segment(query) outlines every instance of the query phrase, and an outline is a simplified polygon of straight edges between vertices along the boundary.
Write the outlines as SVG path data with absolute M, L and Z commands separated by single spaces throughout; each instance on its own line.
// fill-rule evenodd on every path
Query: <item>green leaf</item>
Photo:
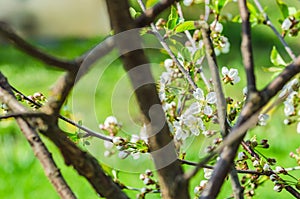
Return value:
M 130 14 L 132 18 L 136 18 L 141 15 L 141 13 L 136 11 L 133 7 L 130 7 L 129 10 Z
M 270 59 L 272 63 L 276 66 L 284 66 L 288 65 L 286 63 L 281 56 L 277 50 L 275 46 L 273 46 L 273 50 L 272 48 Z
M 223 7 L 227 4 L 228 0 L 220 0 L 216 1 L 217 5 L 218 13 L 220 13 Z
M 191 62 L 191 54 L 189 50 L 185 47 L 183 47 L 180 52 L 181 52 L 181 54 L 185 60 L 189 62 L 190 60 Z
M 168 17 L 167 25 L 166 25 L 169 30 L 173 30 L 174 28 L 177 24 L 178 20 L 178 16 L 176 8 L 173 6 L 171 8 L 171 12 L 169 16 Z
M 250 13 L 250 17 L 252 15 L 253 16 L 257 16 L 258 14 L 256 9 L 255 6 L 248 2 L 247 5 L 248 9 Z
M 203 50 L 204 49 L 197 49 L 195 53 L 193 54 L 192 61 L 195 63 L 204 55 Z
M 146 4 L 146 8 L 148 8 L 153 7 L 157 2 L 158 4 L 159 0 L 147 0 Z
M 280 10 L 282 15 L 283 15 L 284 18 L 287 18 L 289 16 L 289 12 L 288 7 L 282 0 L 276 0 L 276 2 Z
M 176 32 L 182 32 L 188 30 L 194 30 L 195 28 L 194 21 L 186 21 L 176 26 L 175 29 Z

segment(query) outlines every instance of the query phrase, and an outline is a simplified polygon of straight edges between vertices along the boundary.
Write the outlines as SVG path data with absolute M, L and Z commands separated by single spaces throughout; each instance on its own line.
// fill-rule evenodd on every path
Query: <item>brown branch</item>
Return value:
M 67 72 L 67 73 L 60 77 L 52 88 L 51 90 L 51 94 L 52 94 L 48 100 L 48 102 L 41 108 L 42 112 L 44 112 L 50 115 L 52 115 L 52 114 L 57 118 L 58 118 L 61 107 L 65 101 L 69 93 L 73 87 L 76 79 L 76 73 L 71 72 Z
M 269 101 L 283 86 L 286 83 L 295 75 L 300 72 L 300 55 L 295 61 L 295 62 L 286 67 L 283 72 L 272 81 L 264 90 L 259 93 L 253 93 L 249 97 L 248 101 L 242 110 L 237 122 L 232 131 L 226 138 L 223 143 L 218 150 L 223 149 L 222 153 L 220 155 L 221 159 L 217 162 L 216 167 L 211 178 L 210 182 L 206 188 L 203 193 L 202 198 L 216 197 L 231 166 L 231 162 L 232 162 L 235 156 L 240 143 L 245 135 L 247 128 L 242 129 L 243 126 L 248 123 L 252 120 L 256 120 L 260 110 L 266 105 Z
M 107 136 L 98 132 L 94 131 L 90 129 L 85 126 L 77 124 L 76 122 L 72 120 L 61 115 L 59 115 L 58 118 L 80 129 L 85 132 L 86 132 L 86 135 L 89 136 L 97 137 L 97 138 L 111 142 L 112 142 L 112 138 L 109 136 Z M 40 108 L 41 106 L 41 104 L 36 103 L 36 102 L 29 98 L 21 92 L 12 86 L 10 84 L 10 88 L 14 91 L 19 94 L 26 100 L 35 105 L 35 106 Z M 35 112 L 34 111 L 33 116 L 40 115 L 40 113 L 39 112 Z M 23 113 L 21 114 L 26 116 L 27 114 L 31 115 L 31 113 Z M 11 113 L 13 117 L 15 114 L 18 115 L 18 114 L 19 113 Z M 8 117 L 10 116 L 9 114 Z
M 34 46 L 30 44 L 26 41 L 17 35 L 13 30 L 7 23 L 0 21 L 0 35 L 7 39 L 15 46 L 29 55 L 36 58 L 45 63 L 49 65 L 52 65 L 65 70 L 72 71 L 77 70 L 82 60 L 80 59 L 74 61 L 70 61 L 56 58 L 39 50 Z
M 215 93 L 216 91 L 217 101 L 217 108 L 218 118 L 222 135 L 223 138 L 227 136 L 230 127 L 229 126 L 227 121 L 226 110 L 227 106 L 225 97 L 223 92 L 222 85 L 219 72 L 216 58 L 212 42 L 210 38 L 210 32 L 209 28 L 207 24 L 203 24 L 201 30 L 204 43 L 206 51 L 206 56 L 212 77 L 214 89 Z M 243 189 L 240 184 L 237 174 L 234 167 L 230 170 L 230 177 L 235 198 L 243 198 Z
M 175 1 L 176 0 L 161 0 L 161 1 L 151 8 L 147 9 L 142 15 L 135 20 L 135 23 L 137 27 L 141 27 L 149 25 L 150 23 L 154 21 L 157 16 L 158 15 L 163 11 L 172 5 Z
M 123 198 L 129 198 L 122 191 L 120 187 L 113 182 L 111 178 L 106 175 L 97 161 L 94 157 L 78 148 L 66 135 L 66 134 L 57 127 L 56 118 L 55 116 L 45 115 L 45 117 L 39 118 L 25 118 L 19 119 L 28 124 L 34 124 L 36 129 L 40 132 L 46 136 L 58 147 L 62 154 L 67 165 L 71 165 L 77 170 L 79 174 L 85 177 L 91 184 L 97 192 L 99 194 L 103 196 L 103 197 L 116 199 Z M 28 112 L 25 108 L 16 101 L 11 94 L 4 93 L 2 88 L 0 91 L 0 96 L 2 101 L 7 104 L 10 109 L 15 112 L 17 111 Z M 54 171 L 51 171 L 48 177 L 52 180 L 51 178 L 61 177 L 61 173 L 56 173 L 59 171 L 58 169 Z M 33 140 L 36 141 L 40 141 L 38 136 L 36 133 Z M 47 172 L 48 167 L 44 167 L 45 171 Z M 21 125 L 21 129 L 27 126 Z M 61 189 L 64 187 L 60 186 L 59 188 Z
M 150 70 L 148 61 L 141 47 L 139 32 L 135 31 L 130 31 L 130 34 L 126 34 L 116 42 L 120 51 L 125 70 L 127 71 L 133 85 L 138 102 L 144 116 L 145 122 L 147 125 L 147 133 L 149 137 L 149 143 L 150 151 L 157 169 L 160 186 L 163 198 L 171 199 L 172 198 L 189 198 L 188 191 L 188 183 L 182 179 L 183 170 L 182 170 L 181 165 L 177 160 L 177 156 L 175 150 L 175 146 L 169 131 L 157 92 L 155 83 Z M 127 1 L 111 0 L 107 0 L 108 9 L 113 28 L 116 34 L 129 30 L 135 27 L 134 23 L 129 14 L 129 6 Z M 133 46 L 134 51 L 128 51 L 128 46 Z
M 0 120 L 2 120 L 12 118 L 23 118 L 30 117 L 28 118 L 37 117 L 43 117 L 46 115 L 41 113 L 35 112 L 25 112 L 27 113 L 22 112 L 18 112 L 16 113 L 10 113 L 0 116 Z
M 18 117 L 16 120 L 25 137 L 29 143 L 35 155 L 40 162 L 46 175 L 50 181 L 61 198 L 68 198 L 72 199 L 76 197 L 64 179 L 60 171 L 57 167 L 53 159 L 51 154 L 46 147 L 35 130 L 31 126 L 25 119 Z M 15 111 L 21 112 L 25 114 L 27 110 L 21 105 L 18 102 L 14 97 L 7 82 L 5 77 L 0 72 L 0 98 L 3 103 L 7 104 L 10 110 Z
M 226 106 L 226 101 L 222 87 L 222 85 L 219 72 L 216 58 L 212 42 L 210 38 L 210 31 L 208 26 L 206 23 L 201 26 L 201 28 L 203 40 L 205 47 L 206 53 L 206 57 L 211 74 L 213 82 L 214 90 L 216 94 L 217 98 L 217 104 L 216 102 L 217 107 L 218 119 L 219 122 L 222 135 L 224 138 L 228 134 L 228 130 L 229 126 L 227 124 L 226 110 L 227 104 Z
M 240 14 L 242 21 L 242 38 L 241 49 L 243 60 L 243 64 L 245 68 L 246 72 L 247 80 L 247 85 L 248 93 L 255 92 L 257 91 L 256 84 L 254 70 L 254 66 L 253 53 L 251 41 L 251 26 L 249 21 L 249 17 L 250 18 L 246 0 L 240 0 L 238 1 L 239 5 Z
M 110 177 L 106 175 L 96 159 L 88 153 L 81 150 L 67 137 L 65 132 L 58 128 L 56 124 L 44 124 L 48 128 L 39 131 L 46 136 L 58 147 L 64 158 L 66 165 L 72 165 L 76 169 L 78 173 L 86 178 L 90 183 L 96 191 L 99 194 L 103 197 L 111 199 L 129 199 L 126 195 L 117 184 L 114 183 Z

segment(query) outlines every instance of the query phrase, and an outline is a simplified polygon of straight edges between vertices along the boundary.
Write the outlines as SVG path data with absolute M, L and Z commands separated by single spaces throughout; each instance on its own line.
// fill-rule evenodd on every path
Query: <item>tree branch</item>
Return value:
M 259 112 L 269 101 L 283 86 L 286 83 L 295 75 L 300 72 L 300 55 L 295 61 L 295 62 L 286 67 L 282 73 L 276 78 L 262 91 L 258 94 L 253 93 L 249 96 L 248 101 L 242 110 L 237 122 L 232 131 L 226 138 L 223 142 L 217 149 L 218 150 L 224 149 L 220 155 L 221 159 L 217 162 L 216 167 L 210 180 L 212 183 L 207 186 L 203 193 L 201 197 L 203 198 L 216 197 L 230 168 L 232 162 L 235 156 L 240 143 L 245 135 L 246 132 L 250 126 L 256 124 L 257 119 Z
M 126 195 L 117 184 L 114 183 L 110 177 L 105 174 L 98 162 L 95 158 L 88 153 L 81 150 L 67 137 L 65 132 L 58 128 L 56 124 L 45 124 L 47 128 L 39 131 L 51 140 L 58 147 L 64 158 L 66 165 L 72 165 L 76 169 L 78 173 L 86 178 L 94 188 L 98 194 L 99 194 L 103 197 L 111 199 L 129 199 Z
M 22 118 L 23 116 L 16 118 L 17 122 L 25 137 L 29 143 L 35 155 L 40 162 L 46 175 L 50 181 L 61 198 L 68 198 L 72 199 L 76 197 L 64 179 L 60 171 L 54 161 L 51 154 L 46 147 L 35 130 L 31 126 L 26 120 Z M 21 105 L 18 102 L 14 97 L 6 79 L 0 71 L 0 100 L 8 106 L 10 110 L 15 111 L 26 114 L 26 109 Z M 10 113 L 13 114 L 15 113 Z
M 162 46 L 167 52 L 172 59 L 176 64 L 178 68 L 183 74 L 188 81 L 189 83 L 195 91 L 198 88 L 196 84 L 189 74 L 189 72 L 184 69 L 184 67 L 178 60 L 172 51 L 167 44 L 164 39 L 160 34 L 156 27 L 152 22 L 151 24 L 151 28 L 154 34 L 158 39 Z M 143 2 L 140 0 L 138 0 L 138 2 L 140 5 L 143 11 L 146 11 Z
M 62 69 L 66 70 L 71 71 L 77 70 L 82 60 L 80 59 L 79 59 L 72 61 L 65 60 L 54 57 L 39 50 L 35 47 L 24 40 L 16 34 L 13 30 L 7 23 L 0 21 L 0 35 L 7 39 L 15 46 L 27 54 L 40 60 L 45 63 L 49 65 L 55 66 Z
M 140 17 L 135 20 L 136 27 L 141 27 L 149 25 L 150 23 L 154 21 L 158 14 L 159 14 L 166 9 L 172 5 L 176 0 L 161 0 L 161 1 L 151 8 L 147 9 Z
M 253 53 L 251 41 L 251 26 L 249 21 L 249 17 L 250 18 L 246 0 L 240 0 L 238 1 L 239 5 L 240 14 L 242 21 L 242 38 L 241 49 L 243 60 L 243 64 L 246 71 L 247 81 L 248 97 L 250 92 L 255 92 L 257 91 L 255 78 L 254 69 Z
M 188 183 L 182 179 L 183 172 L 180 164 L 177 160 L 177 156 L 175 150 L 175 146 L 169 131 L 157 92 L 155 82 L 151 74 L 148 61 L 141 46 L 139 32 L 135 31 L 129 31 L 130 33 L 119 39 L 116 43 L 122 56 L 122 60 L 126 71 L 127 71 L 133 85 L 138 102 L 144 116 L 145 122 L 147 125 L 147 133 L 149 137 L 149 143 L 150 151 L 157 169 L 162 195 L 165 198 L 189 198 L 188 191 Z M 113 28 L 116 34 L 125 31 L 127 31 L 135 27 L 129 13 L 129 6 L 127 1 L 107 0 L 108 9 Z M 128 45 L 133 46 L 133 51 L 128 51 Z
M 265 19 L 265 23 L 269 26 L 280 41 L 281 43 L 284 47 L 286 51 L 290 57 L 293 61 L 297 58 L 296 57 L 292 50 L 291 49 L 285 41 L 284 39 L 276 29 L 272 22 L 270 20 L 268 16 L 265 12 L 258 0 L 254 0 L 254 2 L 257 8 L 259 9 L 260 13 L 262 13 Z
M 85 132 L 86 132 L 86 135 L 89 136 L 97 137 L 97 138 L 111 142 L 112 142 L 112 138 L 109 136 L 107 136 L 98 132 L 96 132 L 86 127 L 87 126 L 80 125 L 70 119 L 65 117 L 61 115 L 59 115 L 58 118 L 80 129 Z M 41 105 L 32 100 L 25 95 L 21 92 L 12 86 L 10 84 L 11 89 L 22 96 L 23 98 L 36 106 L 40 108 L 41 106 Z M 41 114 L 39 112 L 35 112 L 34 111 L 33 116 Z M 21 114 L 26 116 L 27 114 L 31 115 L 31 113 L 23 113 Z M 13 117 L 16 114 L 18 115 L 18 113 L 12 113 L 11 113 Z M 8 117 L 10 116 L 9 114 Z
M 212 78 L 213 82 L 214 90 L 216 94 L 217 98 L 217 104 L 216 102 L 217 107 L 218 119 L 220 126 L 222 136 L 224 137 L 228 134 L 228 130 L 229 126 L 227 125 L 226 108 L 227 106 L 225 97 L 223 92 L 222 85 L 219 73 L 216 57 L 214 53 L 213 46 L 212 42 L 210 38 L 210 31 L 208 26 L 206 23 L 201 26 L 201 28 L 203 40 L 205 46 L 206 54 L 206 59 L 207 59 Z

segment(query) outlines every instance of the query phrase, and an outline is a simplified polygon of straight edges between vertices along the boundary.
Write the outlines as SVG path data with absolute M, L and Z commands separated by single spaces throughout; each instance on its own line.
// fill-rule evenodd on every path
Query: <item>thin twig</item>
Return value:
M 197 62 L 200 66 L 200 67 L 197 72 L 199 73 L 201 78 L 206 86 L 208 91 L 211 91 L 211 85 L 210 83 L 205 76 L 202 69 L 202 63 L 205 57 L 206 56 L 202 56 L 199 60 L 200 60 L 199 63 Z M 188 39 L 188 40 L 191 44 L 194 52 L 196 52 L 198 49 L 195 41 L 188 30 L 185 30 L 184 32 Z M 184 22 L 183 21 L 185 20 L 183 14 L 181 6 L 179 2 L 176 3 L 179 17 L 180 17 L 180 21 Z
M 175 1 L 176 0 L 161 0 L 161 1 L 151 8 L 150 8 L 146 10 L 145 8 L 143 14 L 135 20 L 135 23 L 137 27 L 141 27 L 146 26 L 153 22 L 156 17 L 163 11 L 171 6 Z
M 256 89 L 256 84 L 254 70 L 254 66 L 253 53 L 251 41 L 251 26 L 249 21 L 250 17 L 248 9 L 246 0 L 239 0 L 239 6 L 240 14 L 242 21 L 242 36 L 241 51 L 243 59 L 243 64 L 246 71 L 247 81 L 248 97 L 252 92 L 256 92 L 257 88 Z
M 21 112 L 17 113 L 13 112 L 14 113 L 8 113 L 4 115 L 0 116 L 0 120 L 2 120 L 12 118 L 23 118 L 30 117 L 28 118 L 32 117 L 30 118 L 35 117 L 42 117 L 46 115 L 44 113 L 34 112 L 25 112 L 27 113 Z
M 61 173 L 53 159 L 51 154 L 46 147 L 37 133 L 31 125 L 27 121 L 22 118 L 16 118 L 17 122 L 25 137 L 29 143 L 36 157 L 40 162 L 42 166 L 46 176 L 47 176 L 57 192 L 61 198 L 68 198 L 72 199 L 76 198 L 76 197 L 64 179 Z M 18 114 L 22 113 L 25 114 L 27 110 L 15 99 L 13 94 L 8 83 L 2 73 L 0 71 L 0 97 L 1 101 L 7 105 L 11 111 L 18 111 Z
M 176 64 L 178 68 L 183 74 L 188 81 L 189 83 L 195 91 L 198 88 L 196 84 L 189 74 L 187 70 L 184 69 L 184 67 L 178 60 L 167 44 L 164 39 L 159 32 L 156 27 L 152 22 L 150 25 L 153 32 L 155 36 L 156 36 L 163 47 L 167 52 L 172 59 Z M 142 1 L 140 0 L 138 0 L 138 2 L 143 11 L 147 10 L 146 9 Z
M 210 6 L 209 8 L 210 4 L 209 6 L 210 2 L 210 0 L 205 0 L 205 10 L 204 21 L 208 21 L 208 20 L 210 13 Z
M 213 46 L 212 42 L 210 38 L 210 32 L 209 28 L 207 24 L 203 24 L 201 28 L 204 43 L 206 51 L 206 59 L 207 59 L 212 78 L 213 82 L 214 90 L 216 94 L 217 100 L 217 104 L 216 102 L 217 107 L 218 119 L 219 122 L 222 135 L 225 138 L 228 133 L 226 111 L 226 101 L 222 87 L 222 85 L 218 68 L 216 57 L 214 53 Z
M 218 118 L 222 135 L 223 139 L 224 138 L 228 135 L 229 131 L 229 126 L 227 121 L 226 110 L 227 106 L 225 97 L 223 92 L 222 85 L 218 68 L 216 57 L 214 53 L 213 46 L 212 42 L 210 38 L 210 32 L 207 24 L 203 25 L 201 29 L 204 43 L 206 50 L 206 56 L 212 77 L 214 89 L 216 93 L 217 99 L 217 108 Z M 243 198 L 243 189 L 240 184 L 239 180 L 234 167 L 230 170 L 230 177 L 235 198 Z M 207 182 L 211 184 L 211 181 Z
M 270 20 L 268 16 L 265 12 L 260 3 L 258 0 L 254 0 L 254 2 L 256 6 L 263 15 L 265 19 L 265 23 L 269 26 L 280 41 L 284 47 L 286 51 L 290 57 L 293 61 L 297 58 L 296 57 L 292 50 L 285 41 L 283 37 L 281 35 L 277 30 Z
M 7 23 L 0 21 L 0 35 L 1 35 L 7 39 L 18 48 L 26 53 L 31 56 L 36 58 L 49 65 L 52 65 L 69 71 L 73 71 L 77 70 L 82 60 L 81 59 L 77 59 L 73 61 L 63 60 L 64 59 L 59 59 L 50 55 L 39 50 L 34 46 L 30 44 L 26 41 L 17 35 L 13 30 Z
M 242 170 L 236 169 L 237 172 L 241 174 L 249 174 L 260 175 L 264 175 L 269 176 L 273 174 L 277 174 L 281 172 L 272 171 L 272 170 L 260 172 L 255 170 Z M 183 164 L 192 166 L 196 166 L 199 164 L 196 162 L 194 162 L 182 159 L 177 159 Z M 293 171 L 300 170 L 300 166 L 296 166 L 294 167 L 288 168 L 284 168 L 284 170 L 288 172 L 289 171 Z M 213 166 L 204 164 L 203 166 L 202 164 L 202 168 L 205 168 L 213 170 L 216 168 Z
M 82 130 L 87 133 L 88 136 L 91 136 L 99 138 L 107 141 L 112 142 L 112 138 L 109 136 L 107 136 L 98 132 L 92 130 L 82 125 L 77 124 L 74 120 L 73 122 L 72 120 L 61 115 L 57 116 L 62 120 L 63 120 L 76 127 Z M 40 107 L 42 106 L 31 99 L 29 98 L 21 92 L 12 86 L 11 85 L 9 86 L 13 89 L 12 90 L 19 94 L 26 100 L 38 107 Z

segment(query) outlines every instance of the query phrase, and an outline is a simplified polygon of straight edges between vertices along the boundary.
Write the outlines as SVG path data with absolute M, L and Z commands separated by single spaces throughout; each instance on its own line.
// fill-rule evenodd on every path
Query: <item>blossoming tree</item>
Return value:
M 0 34 L 24 52 L 48 65 L 60 68 L 66 71 L 53 86 L 51 96 L 46 97 L 38 92 L 31 96 L 27 96 L 11 85 L 4 75 L 0 72 L 0 99 L 3 104 L 3 113 L 0 119 L 15 118 L 23 133 L 43 167 L 48 178 L 62 198 L 77 198 L 67 183 L 38 134 L 43 134 L 58 147 L 67 165 L 72 166 L 81 175 L 85 177 L 99 195 L 106 198 L 128 198 L 123 189 L 138 191 L 137 198 L 143 198 L 153 193 L 155 197 L 170 198 L 217 198 L 226 177 L 230 178 L 232 193 L 230 197 L 239 198 L 255 196 L 255 189 L 268 180 L 274 182 L 274 190 L 280 192 L 284 189 L 293 197 L 300 198 L 300 178 L 292 175 L 290 171 L 299 169 L 300 150 L 289 155 L 297 161 L 289 168 L 284 168 L 278 165 L 275 159 L 265 156 L 258 148 L 270 148 L 268 139 L 245 138 L 249 129 L 265 125 L 269 122 L 269 112 L 279 104 L 284 103 L 285 124 L 294 126 L 295 131 L 300 133 L 299 87 L 300 57 L 295 56 L 293 51 L 285 41 L 285 37 L 296 37 L 299 30 L 300 12 L 296 6 L 291 6 L 280 0 L 276 1 L 282 15 L 280 19 L 281 29 L 277 29 L 268 17 L 268 10 L 263 8 L 258 0 L 249 1 L 243 0 L 185 0 L 181 2 L 169 0 L 151 0 L 145 1 L 137 0 L 139 8 L 130 7 L 128 1 L 106 0 L 114 35 L 108 36 L 105 40 L 85 54 L 73 60 L 62 60 L 44 53 L 21 38 L 4 22 L 0 22 Z M 95 131 L 60 114 L 61 108 L 78 81 L 88 73 L 94 62 L 108 54 L 114 48 L 118 49 L 125 70 L 130 78 L 143 118 L 140 134 L 126 135 L 122 134 L 122 126 L 117 115 L 108 117 L 99 127 L 99 131 Z M 144 183 L 143 187 L 134 188 L 122 183 L 112 165 L 112 172 L 109 176 L 95 157 L 80 148 L 74 141 L 90 138 L 103 140 L 103 155 L 108 159 L 118 155 L 120 161 L 127 158 L 137 159 L 145 155 L 151 155 L 156 170 L 148 170 L 140 174 L 140 180 Z M 251 28 L 256 25 L 260 25 L 271 29 L 280 41 L 289 56 L 289 61 L 284 60 L 274 46 L 270 55 L 273 66 L 267 70 L 276 74 L 263 89 L 258 89 L 256 82 L 255 67 L 252 45 Z M 225 86 L 234 86 L 240 82 L 241 69 L 225 66 L 219 66 L 217 62 L 219 54 L 227 54 L 230 50 L 230 41 L 223 33 L 223 28 L 229 21 L 241 24 L 242 30 L 241 53 L 246 76 L 247 86 L 239 92 L 243 94 L 243 99 L 239 100 L 232 95 L 226 96 L 223 90 Z M 144 52 L 141 37 L 148 34 L 154 35 L 161 45 L 160 49 L 170 57 L 160 62 L 164 69 L 157 82 L 152 76 L 149 62 Z M 206 147 L 205 154 L 193 162 L 188 159 L 186 144 L 199 144 L 189 141 L 200 137 L 203 139 L 213 137 L 213 141 Z M 185 21 L 183 7 L 192 7 L 198 4 L 204 5 L 204 10 L 200 10 L 200 18 Z M 58 124 L 59 119 L 81 130 L 77 132 L 64 132 Z M 240 12 L 235 16 L 222 10 L 229 5 L 236 6 Z M 190 187 L 190 182 L 200 170 L 204 171 L 196 187 Z M 158 18 L 159 14 L 169 7 L 169 14 L 167 18 Z M 25 106 L 24 101 L 30 103 L 31 107 Z M 190 166 L 183 169 L 184 164 Z M 290 176 L 292 181 L 285 178 Z

